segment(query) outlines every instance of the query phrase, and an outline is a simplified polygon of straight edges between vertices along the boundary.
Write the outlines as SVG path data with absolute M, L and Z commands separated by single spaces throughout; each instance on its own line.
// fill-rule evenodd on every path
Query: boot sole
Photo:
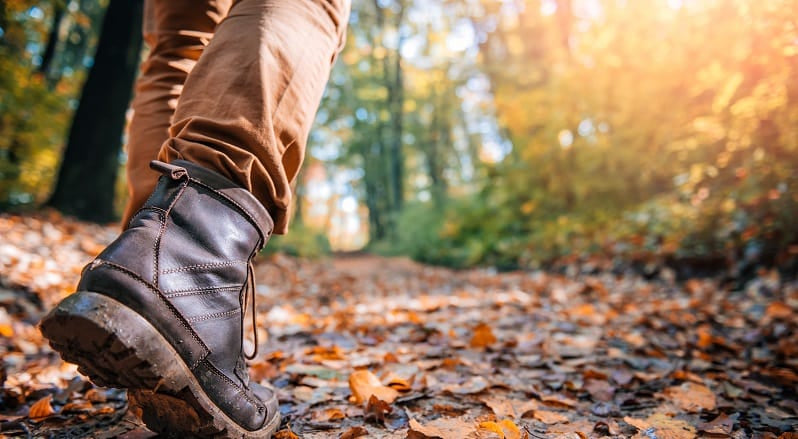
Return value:
M 41 321 L 40 329 L 52 348 L 58 352 L 65 361 L 78 365 L 78 370 L 98 386 L 128 389 L 131 408 L 151 430 L 167 436 L 182 437 L 269 439 L 280 425 L 279 412 L 259 430 L 249 431 L 232 420 L 210 399 L 185 363 L 167 340 L 141 315 L 112 298 L 92 292 L 80 291 L 66 298 Z

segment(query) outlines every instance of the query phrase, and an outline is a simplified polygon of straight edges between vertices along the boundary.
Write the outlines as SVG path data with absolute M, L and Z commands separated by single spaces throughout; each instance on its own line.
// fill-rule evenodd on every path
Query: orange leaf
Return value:
M 349 385 L 352 395 L 355 404 L 361 404 L 373 396 L 387 403 L 392 403 L 399 395 L 398 391 L 388 386 L 384 386 L 374 374 L 367 370 L 359 370 L 352 373 L 349 378 Z
M 534 418 L 539 420 L 547 424 L 553 424 L 561 422 L 568 422 L 569 420 L 568 418 L 556 412 L 543 410 L 534 410 Z
M 512 421 L 508 419 L 504 419 L 498 424 L 501 426 L 505 439 L 521 439 L 521 431 L 517 425 Z
M 716 398 L 713 392 L 704 385 L 692 382 L 686 382 L 678 386 L 673 386 L 665 389 L 664 394 L 665 398 L 673 401 L 681 408 L 689 412 L 699 412 L 703 410 L 714 410 L 716 406 Z
M 470 342 L 471 347 L 477 348 L 486 347 L 496 342 L 497 340 L 491 328 L 487 324 L 481 323 L 474 328 L 474 332 Z
M 0 324 L 0 336 L 4 337 L 5 338 L 9 338 L 13 337 L 14 333 L 13 327 L 9 324 L 5 323 L 4 324 Z
M 460 439 L 468 437 L 474 430 L 474 425 L 470 422 L 464 421 L 458 418 L 443 418 L 432 421 L 426 425 L 422 425 L 416 420 L 411 418 L 409 422 L 409 429 L 407 439 L 433 439 L 437 438 L 444 439 Z
M 296 434 L 291 431 L 290 427 L 287 428 L 276 433 L 273 437 L 273 439 L 299 439 L 299 438 Z
M 356 426 L 351 428 L 345 432 L 341 434 L 340 439 L 352 439 L 368 435 L 368 430 L 360 426 Z
M 479 423 L 479 428 L 493 432 L 499 435 L 503 439 L 504 437 L 504 433 L 501 427 L 498 423 L 491 421 L 487 421 Z
M 42 398 L 35 403 L 30 407 L 29 416 L 32 419 L 36 421 L 41 420 L 56 413 L 51 404 L 52 396 L 53 395 L 49 395 Z

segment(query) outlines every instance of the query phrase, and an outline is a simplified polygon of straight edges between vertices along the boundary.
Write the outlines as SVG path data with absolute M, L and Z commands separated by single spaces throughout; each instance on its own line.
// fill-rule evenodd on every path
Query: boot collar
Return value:
M 150 167 L 174 180 L 181 180 L 186 179 L 204 186 L 218 194 L 229 202 L 236 208 L 254 225 L 261 235 L 260 249 L 265 245 L 272 233 L 274 226 L 273 219 L 265 208 L 250 192 L 216 172 L 185 160 L 174 160 L 171 164 L 155 160 L 150 162 Z

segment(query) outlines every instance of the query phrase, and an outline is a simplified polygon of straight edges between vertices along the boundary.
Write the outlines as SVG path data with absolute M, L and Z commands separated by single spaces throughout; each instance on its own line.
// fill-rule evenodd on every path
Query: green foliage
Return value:
M 314 259 L 330 254 L 331 250 L 329 241 L 324 231 L 312 228 L 300 223 L 292 224 L 290 233 L 283 235 L 273 235 L 264 251 L 266 254 L 283 253 L 293 256 Z
M 43 201 L 50 189 L 64 136 L 68 126 L 71 112 L 64 109 L 68 107 L 68 97 L 50 92 L 40 76 L 31 76 L 28 68 L 3 55 L 3 48 L 0 48 L 0 68 L 4 73 L 0 78 L 0 201 L 0 206 L 26 204 Z
M 57 2 L 19 0 L 4 3 L 0 25 L 1 32 L 0 41 L 0 86 L 0 209 L 43 202 L 49 194 L 66 137 L 80 87 L 85 76 L 84 54 L 94 37 L 92 20 L 84 11 L 70 12 L 55 35 L 67 34 L 57 43 L 60 50 L 53 64 L 57 66 L 48 72 L 40 71 L 41 56 L 48 38 L 54 38 L 49 22 Z M 80 4 L 91 14 L 99 15 L 103 9 L 99 1 L 82 0 Z
M 485 72 L 490 76 L 497 115 L 514 149 L 500 164 L 488 165 L 490 175 L 477 193 L 466 194 L 445 211 L 446 222 L 438 229 L 439 252 L 421 252 L 445 264 L 533 265 L 560 257 L 600 252 L 626 256 L 644 254 L 680 257 L 717 257 L 776 265 L 795 258 L 798 239 L 798 134 L 798 51 L 795 46 L 798 30 L 786 11 L 798 8 L 796 0 L 693 2 L 676 9 L 667 2 L 599 2 L 591 17 L 561 7 L 568 2 L 559 0 L 556 14 L 543 14 L 537 1 L 528 0 L 517 14 L 490 13 L 475 20 L 500 22 L 481 47 Z

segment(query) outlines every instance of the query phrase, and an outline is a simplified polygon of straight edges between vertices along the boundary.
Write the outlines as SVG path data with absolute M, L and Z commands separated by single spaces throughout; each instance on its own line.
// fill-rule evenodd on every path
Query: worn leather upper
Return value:
M 177 351 L 214 402 L 239 425 L 251 430 L 260 428 L 278 407 L 266 407 L 251 389 L 244 359 L 242 344 L 244 305 L 249 263 L 258 250 L 264 246 L 272 231 L 273 223 L 267 211 L 251 194 L 220 175 L 189 162 L 177 160 L 171 164 L 152 162 L 150 166 L 164 174 L 152 195 L 121 235 L 84 269 L 79 289 L 108 295 L 137 311 L 156 327 Z

